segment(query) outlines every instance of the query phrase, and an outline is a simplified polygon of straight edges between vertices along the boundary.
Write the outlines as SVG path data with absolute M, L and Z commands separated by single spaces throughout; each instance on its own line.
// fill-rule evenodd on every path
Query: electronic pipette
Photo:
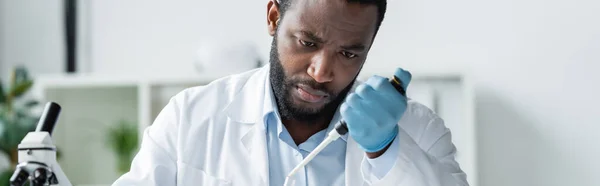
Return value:
M 307 164 L 321 151 L 328 145 L 333 141 L 337 140 L 341 136 L 345 135 L 348 131 L 346 121 L 342 120 L 335 126 L 335 130 L 330 131 L 324 141 L 319 144 L 306 158 L 291 171 L 285 179 L 284 186 L 289 186 L 293 185 L 292 179 L 293 175 Z M 406 93 L 399 78 L 395 76 L 389 81 L 393 86 L 401 95 L 406 96 Z

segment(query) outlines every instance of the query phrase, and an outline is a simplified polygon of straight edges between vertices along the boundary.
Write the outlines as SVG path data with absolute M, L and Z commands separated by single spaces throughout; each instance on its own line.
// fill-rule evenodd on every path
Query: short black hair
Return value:
M 376 5 L 378 9 L 378 18 L 377 20 L 375 34 L 378 31 L 380 26 L 383 21 L 385 14 L 387 6 L 387 0 L 345 0 L 349 3 L 356 3 L 372 5 Z M 289 8 L 294 0 L 276 0 L 277 3 L 278 1 L 278 7 L 281 13 L 281 17 L 282 19 L 285 13 Z

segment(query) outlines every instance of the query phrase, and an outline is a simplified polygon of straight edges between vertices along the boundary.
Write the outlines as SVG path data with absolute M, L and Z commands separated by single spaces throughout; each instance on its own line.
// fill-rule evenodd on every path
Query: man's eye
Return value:
M 342 52 L 342 56 L 343 54 L 346 58 L 351 59 L 357 57 L 357 55 L 346 51 L 342 51 L 341 54 Z
M 299 42 L 303 45 L 307 47 L 314 47 L 316 44 L 315 43 L 302 40 L 299 40 Z

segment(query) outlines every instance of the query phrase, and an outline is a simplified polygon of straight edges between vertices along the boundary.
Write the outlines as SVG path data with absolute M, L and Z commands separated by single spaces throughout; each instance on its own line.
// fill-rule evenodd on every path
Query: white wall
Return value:
M 39 1 L 27 0 L 23 1 L 7 0 L 0 0 L 0 40 L 2 44 L 0 59 L 0 77 L 6 79 L 10 71 L 14 66 L 21 65 L 27 66 L 30 72 L 34 74 L 61 73 L 64 68 L 64 49 L 62 15 L 62 0 L 49 0 Z
M 388 75 L 394 67 L 402 66 L 409 69 L 431 69 L 443 71 L 468 71 L 476 79 L 479 166 L 480 186 L 525 186 L 600 185 L 600 149 L 596 135 L 600 129 L 600 111 L 592 106 L 600 105 L 600 88 L 595 87 L 600 77 L 594 70 L 600 69 L 600 11 L 600 2 L 591 0 L 516 0 L 494 1 L 461 0 L 451 1 L 433 0 L 425 1 L 408 1 L 390 0 L 386 19 L 364 70 Z M 187 74 L 195 73 L 191 65 L 193 53 L 200 41 L 215 34 L 227 35 L 232 34 L 258 42 L 266 55 L 270 41 L 265 29 L 266 0 L 242 1 L 180 1 L 167 3 L 163 1 L 129 1 L 105 0 L 91 1 L 90 26 L 90 71 L 101 73 L 141 73 Z M 37 63 L 62 60 L 62 53 L 55 48 L 59 39 L 41 36 L 59 36 L 58 26 L 48 26 L 43 32 L 33 28 L 42 23 L 54 24 L 51 2 L 13 1 L 4 0 L 2 10 L 2 41 L 5 45 L 2 59 L 17 59 L 36 62 L 32 70 L 41 73 L 53 67 L 40 67 Z M 159 71 L 149 68 L 150 64 L 158 66 Z M 235 12 L 244 16 L 233 16 Z
M 198 73 L 194 67 L 195 53 L 202 43 L 216 39 L 224 39 L 231 38 L 254 41 L 261 47 L 261 51 L 265 60 L 268 53 L 270 41 L 266 26 L 266 1 L 262 0 L 226 1 L 200 1 L 196 0 L 164 1 L 133 0 L 129 1 L 114 0 L 90 1 L 90 49 L 91 68 L 93 72 L 102 73 L 136 73 L 144 75 L 169 74 L 193 74 Z
M 0 11 L 0 51 L 0 69 L 4 69 L 3 67 L 3 63 L 5 54 L 4 53 L 5 49 L 5 44 L 4 33 L 5 23 L 4 19 L 5 15 L 4 16 L 4 11 Z M 0 10 L 4 10 L 4 3 L 0 3 Z M 0 71 L 0 79 L 2 76 L 2 71 Z

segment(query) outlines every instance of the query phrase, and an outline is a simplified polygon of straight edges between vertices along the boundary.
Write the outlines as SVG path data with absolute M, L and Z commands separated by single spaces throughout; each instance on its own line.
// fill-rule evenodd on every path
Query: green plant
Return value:
M 120 174 L 126 173 L 129 169 L 133 158 L 138 147 L 138 129 L 136 124 L 129 122 L 125 120 L 120 120 L 117 125 L 109 128 L 107 132 L 107 143 L 114 152 L 117 159 L 117 168 Z
M 3 170 L 5 171 L 0 171 L 0 179 L 2 182 L 0 184 L 2 186 L 6 186 L 4 185 L 8 186 L 9 184 L 10 177 L 11 177 L 14 171 L 12 170 Z
M 15 167 L 18 162 L 18 158 L 17 149 L 18 145 L 28 132 L 35 130 L 35 129 L 39 116 L 32 113 L 32 109 L 40 103 L 34 99 L 23 100 L 23 95 L 27 93 L 33 85 L 33 81 L 29 76 L 28 71 L 23 67 L 17 67 L 12 71 L 10 79 L 8 83 L 8 87 L 5 86 L 0 78 L 0 151 L 4 153 L 9 157 L 11 169 Z M 8 179 L 2 176 L 0 182 L 7 183 Z M 12 170 L 6 170 L 5 172 L 12 172 Z

